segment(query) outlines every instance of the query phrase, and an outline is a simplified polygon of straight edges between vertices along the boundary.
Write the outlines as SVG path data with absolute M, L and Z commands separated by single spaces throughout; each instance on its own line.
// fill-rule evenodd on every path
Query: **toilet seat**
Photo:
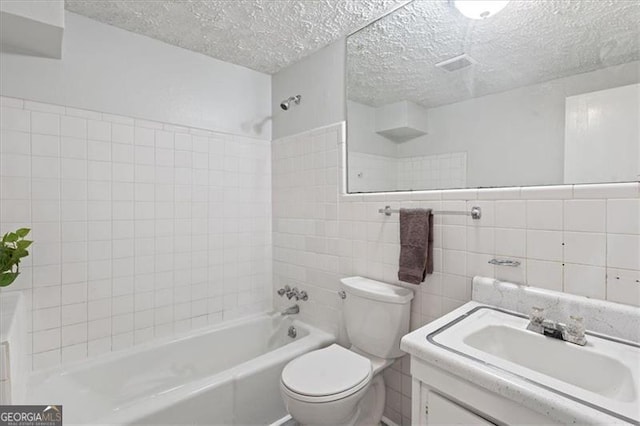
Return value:
M 292 398 L 302 401 L 319 403 L 338 400 L 349 396 L 368 386 L 372 379 L 373 374 L 370 359 L 335 344 L 325 348 L 310 352 L 299 357 L 290 362 L 283 370 L 281 377 L 283 391 Z

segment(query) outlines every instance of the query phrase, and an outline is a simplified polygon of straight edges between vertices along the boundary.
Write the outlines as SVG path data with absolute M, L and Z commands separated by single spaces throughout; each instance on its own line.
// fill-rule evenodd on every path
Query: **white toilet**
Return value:
M 399 349 L 400 338 L 409 331 L 410 304 L 413 294 L 411 290 L 360 277 L 351 277 L 340 280 L 346 296 L 343 307 L 343 316 L 348 336 L 352 344 L 349 350 L 335 344 L 303 355 L 289 362 L 282 371 L 280 389 L 288 411 L 295 420 L 304 425 L 378 425 L 383 413 L 385 401 L 385 387 L 381 372 L 397 358 L 405 354 Z

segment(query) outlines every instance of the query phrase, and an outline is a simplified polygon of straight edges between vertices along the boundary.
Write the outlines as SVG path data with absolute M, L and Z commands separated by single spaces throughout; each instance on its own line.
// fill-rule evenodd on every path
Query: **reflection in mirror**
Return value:
M 512 0 L 501 10 L 483 19 L 468 18 L 449 0 L 419 1 L 415 0 L 347 38 L 348 192 L 359 192 L 636 181 L 640 175 L 640 52 L 640 3 L 636 1 Z

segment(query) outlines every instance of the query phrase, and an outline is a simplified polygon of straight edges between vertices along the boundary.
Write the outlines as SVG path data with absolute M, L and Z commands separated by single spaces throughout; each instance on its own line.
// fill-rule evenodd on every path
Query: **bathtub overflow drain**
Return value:
M 297 331 L 295 327 L 294 326 L 290 326 L 288 330 L 288 336 L 291 338 L 295 338 L 297 335 Z

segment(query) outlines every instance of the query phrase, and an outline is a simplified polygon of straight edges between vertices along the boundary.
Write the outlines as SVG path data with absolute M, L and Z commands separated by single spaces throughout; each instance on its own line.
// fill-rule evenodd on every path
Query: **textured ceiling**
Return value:
M 226 61 L 267 73 L 274 73 L 345 35 L 358 29 L 401 4 L 407 0 L 296 0 L 170 0 L 65 0 L 66 9 L 102 22 Z
M 633 0 L 513 0 L 497 15 L 481 21 L 467 19 L 449 5 L 448 0 L 417 0 L 367 27 L 347 39 L 348 58 L 347 71 L 348 98 L 367 105 L 376 106 L 403 100 L 409 100 L 430 107 L 446 104 L 628 62 L 639 59 L 640 23 L 640 2 Z M 433 66 L 437 63 L 465 53 L 479 62 L 470 67 L 451 73 Z

